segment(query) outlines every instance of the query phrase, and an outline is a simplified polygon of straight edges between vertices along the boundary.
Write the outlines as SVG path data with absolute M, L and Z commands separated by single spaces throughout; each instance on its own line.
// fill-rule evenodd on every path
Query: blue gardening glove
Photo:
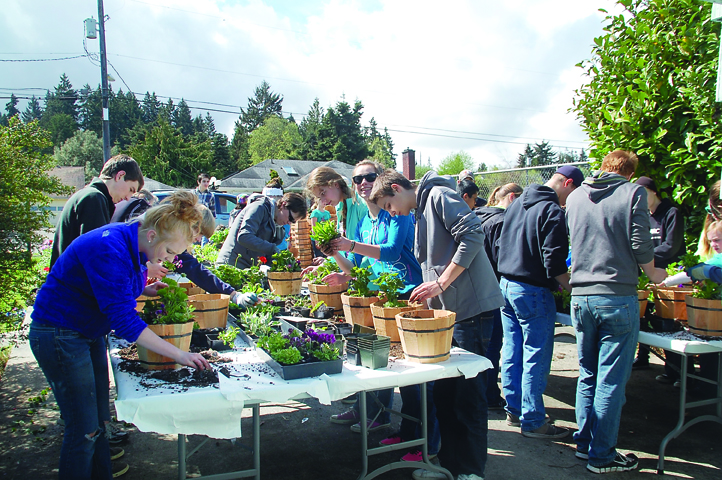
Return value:
M 690 268 L 686 272 L 693 280 L 698 281 L 704 280 L 710 278 L 710 272 L 713 266 L 705 263 L 702 263 Z
M 258 302 L 258 296 L 254 293 L 242 293 L 236 292 L 236 293 L 231 300 L 244 310 L 254 305 Z

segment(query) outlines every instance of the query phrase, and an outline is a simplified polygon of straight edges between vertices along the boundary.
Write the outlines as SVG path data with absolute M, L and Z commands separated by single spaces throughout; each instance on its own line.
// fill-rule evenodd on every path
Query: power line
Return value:
M 0 59 L 0 62 L 38 62 L 59 61 L 70 60 L 79 58 L 83 58 L 89 56 L 84 54 L 85 55 L 79 55 L 75 56 L 58 58 L 46 59 Z

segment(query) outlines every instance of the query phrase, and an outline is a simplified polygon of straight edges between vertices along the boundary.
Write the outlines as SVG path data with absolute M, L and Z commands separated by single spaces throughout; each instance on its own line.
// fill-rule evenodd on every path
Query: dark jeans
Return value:
M 440 444 L 440 436 L 438 422 L 436 415 L 435 405 L 433 401 L 433 388 L 434 382 L 429 382 L 426 384 L 427 396 L 427 442 L 429 455 L 435 455 L 438 453 Z M 400 387 L 400 392 L 402 400 L 402 404 L 401 413 L 406 414 L 415 418 L 420 418 L 421 410 L 420 385 L 410 385 L 412 386 Z M 400 436 L 403 442 L 421 438 L 420 427 L 418 423 L 402 418 L 400 426 Z
M 441 436 L 441 449 L 438 456 L 442 466 L 448 469 L 455 477 L 461 474 L 474 474 L 483 478 L 487 456 L 488 411 L 486 396 L 486 376 L 483 372 L 473 378 L 468 379 L 461 377 L 437 380 L 434 385 L 434 399 Z M 470 352 L 485 355 L 483 339 L 490 337 L 493 326 L 493 311 L 482 313 L 473 317 L 457 322 L 455 326 L 453 344 Z
M 490 338 L 486 347 L 486 358 L 489 359 L 493 366 L 493 368 L 486 371 L 487 377 L 487 384 L 486 395 L 488 403 L 493 404 L 498 404 L 502 398 L 500 389 L 498 385 L 499 369 L 499 365 L 503 340 L 503 328 L 501 318 L 501 309 L 497 309 L 493 311 L 493 327 Z
M 394 388 L 379 390 L 373 392 L 386 409 L 391 409 L 393 405 L 393 396 Z M 367 414 L 367 418 L 370 420 L 374 418 L 379 412 L 380 408 L 374 399 L 371 392 L 366 392 Z M 382 412 L 376 420 L 379 424 L 386 424 L 390 422 L 390 415 L 388 411 Z M 360 412 L 358 397 L 357 393 L 357 400 L 351 408 L 357 412 Z
M 89 339 L 73 330 L 46 325 L 33 322 L 30 327 L 29 338 L 31 349 L 52 389 L 65 422 L 65 428 L 59 466 L 59 479 L 78 480 L 84 479 L 103 480 L 112 478 L 109 444 L 105 434 L 104 422 L 110 420 L 109 403 L 109 382 L 105 338 Z

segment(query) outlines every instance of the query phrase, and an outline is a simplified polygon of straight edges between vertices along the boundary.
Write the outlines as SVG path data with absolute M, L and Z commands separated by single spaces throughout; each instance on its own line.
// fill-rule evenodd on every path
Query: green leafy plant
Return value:
M 558 303 L 558 307 L 557 308 L 561 307 L 560 313 L 569 313 L 569 310 L 571 302 L 571 293 L 567 291 L 567 290 L 560 286 L 557 290 L 552 292 L 553 296 Z
M 216 275 L 219 279 L 238 290 L 243 285 L 246 280 L 246 276 L 242 270 L 230 265 L 222 264 L 209 268 L 209 270 Z
M 237 336 L 240 331 L 240 328 L 235 326 L 228 326 L 226 330 L 218 334 L 218 338 L 223 341 L 223 343 L 230 347 L 233 347 Z
M 715 300 L 719 300 L 722 286 L 710 280 L 705 280 L 695 285 L 694 291 L 690 296 L 701 299 Z
M 221 249 L 220 248 L 226 239 L 229 233 L 229 228 L 222 228 L 215 231 L 209 239 L 215 245 L 217 249 Z
M 147 301 L 140 316 L 148 325 L 157 324 L 176 324 L 185 323 L 193 320 L 193 315 L 194 307 L 188 303 L 188 297 L 185 289 L 179 286 L 174 280 L 165 278 L 164 283 L 168 284 L 168 287 L 158 290 L 158 295 L 161 300 L 151 300 Z
M 272 263 L 270 266 L 270 272 L 301 272 L 301 265 L 299 260 L 297 260 L 289 250 L 283 250 L 272 255 Z
M 701 260 L 699 256 L 693 253 L 686 253 L 680 260 L 679 262 L 675 262 L 667 266 L 666 270 L 668 275 L 671 276 L 679 273 L 683 270 L 688 269 L 701 263 Z
M 313 360 L 328 361 L 337 360 L 341 354 L 335 346 L 336 339 L 334 335 L 315 331 L 312 329 L 308 329 L 303 333 L 293 330 L 286 334 L 275 331 L 258 339 L 257 346 L 266 350 L 273 359 L 280 363 L 288 365 L 299 363 L 304 360 Z
M 368 286 L 372 273 L 370 269 L 358 267 L 353 267 L 351 273 L 353 278 L 349 283 L 348 295 L 355 297 L 372 297 L 377 295 L 377 292 L 370 290 Z
M 210 265 L 214 265 L 217 259 L 219 251 L 213 243 L 208 243 L 203 246 L 197 245 L 193 245 L 193 253 L 197 260 L 201 263 L 205 264 L 206 266 Z
M 273 319 L 273 314 L 265 311 L 254 309 L 254 310 L 241 313 L 239 320 L 248 335 L 260 337 L 270 334 L 274 329 L 274 327 L 280 326 L 280 322 Z
M 377 278 L 373 280 L 373 283 L 379 287 L 379 291 L 384 293 L 385 300 L 384 307 L 390 308 L 397 307 L 403 307 L 407 304 L 398 300 L 399 292 L 405 285 L 403 281 L 398 277 L 398 273 L 394 272 L 383 272 Z
M 326 284 L 323 280 L 326 276 L 332 273 L 340 273 L 341 271 L 337 263 L 330 259 L 326 259 L 320 266 L 305 276 L 310 283 L 320 285 L 324 285 Z
M 312 229 L 312 232 L 309 237 L 316 242 L 319 247 L 325 247 L 329 245 L 331 241 L 340 236 L 339 232 L 337 230 L 337 225 L 335 221 L 331 220 L 326 220 L 328 221 L 319 222 L 314 225 Z
M 326 305 L 324 301 L 318 301 L 311 309 L 311 314 L 313 314 L 320 308 Z
M 650 282 L 650 280 L 648 276 L 643 272 L 642 272 L 640 276 L 639 275 L 637 290 L 645 290 L 647 289 Z

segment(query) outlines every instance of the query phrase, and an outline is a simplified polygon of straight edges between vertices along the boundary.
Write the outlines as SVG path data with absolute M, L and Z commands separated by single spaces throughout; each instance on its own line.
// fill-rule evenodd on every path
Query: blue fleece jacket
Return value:
M 378 260 L 354 254 L 354 265 L 366 265 L 370 266 L 375 278 L 384 272 L 397 272 L 400 279 L 404 281 L 405 285 L 400 294 L 406 293 L 412 290 L 422 282 L 421 268 L 413 253 L 414 241 L 414 226 L 411 216 L 401 216 L 391 217 L 388 212 L 381 210 L 377 218 L 373 219 L 367 214 L 358 222 L 355 235 L 356 241 L 367 244 L 380 246 L 380 256 Z M 371 284 L 369 287 L 374 290 L 379 290 L 376 285 Z
M 99 338 L 112 331 L 133 343 L 147 326 L 136 313 L 136 298 L 142 294 L 147 277 L 146 256 L 138 251 L 138 235 L 139 223 L 126 224 L 114 223 L 91 231 L 76 238 L 61 255 L 48 276 L 47 280 L 38 293 L 31 317 L 33 321 L 74 330 L 91 339 Z
M 183 274 L 200 288 L 211 294 L 224 294 L 231 295 L 235 290 L 232 286 L 224 282 L 215 275 L 203 265 L 191 254 L 187 250 L 177 256 L 182 262 L 182 266 L 176 269 L 177 273 Z

